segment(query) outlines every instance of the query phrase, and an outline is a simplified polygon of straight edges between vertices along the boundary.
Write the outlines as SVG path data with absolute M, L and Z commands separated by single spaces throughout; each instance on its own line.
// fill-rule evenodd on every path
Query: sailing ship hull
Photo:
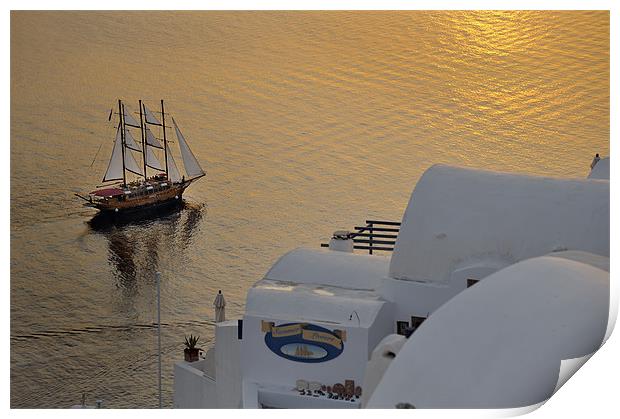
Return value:
M 150 194 L 146 194 L 142 196 L 134 197 L 121 196 L 94 203 L 94 207 L 105 213 L 129 213 L 177 205 L 182 202 L 182 196 L 189 183 L 188 181 L 180 184 L 171 186 L 170 188 Z

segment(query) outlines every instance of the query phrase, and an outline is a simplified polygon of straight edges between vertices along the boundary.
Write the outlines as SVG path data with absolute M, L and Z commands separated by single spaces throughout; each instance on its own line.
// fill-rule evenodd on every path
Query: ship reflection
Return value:
M 182 202 L 175 207 L 149 212 L 142 212 L 138 214 L 120 215 L 98 214 L 88 222 L 91 231 L 106 238 L 108 243 L 108 260 L 119 287 L 124 289 L 129 295 L 136 291 L 139 281 L 152 282 L 155 272 L 159 270 L 162 256 L 166 259 L 166 264 L 174 263 L 179 264 L 185 260 L 185 251 L 190 244 L 203 216 L 204 206 Z

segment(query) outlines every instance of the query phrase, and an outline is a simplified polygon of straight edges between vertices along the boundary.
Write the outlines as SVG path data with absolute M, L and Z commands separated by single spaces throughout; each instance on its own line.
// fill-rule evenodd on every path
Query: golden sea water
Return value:
M 443 163 L 539 175 L 586 177 L 594 153 L 609 154 L 609 12 L 509 11 L 391 12 L 11 12 L 11 407 L 66 407 L 79 402 L 83 392 L 91 405 L 99 397 L 107 407 L 157 407 L 155 270 L 161 271 L 165 406 L 172 406 L 172 364 L 182 356 L 184 334 L 199 334 L 205 348 L 213 338 L 213 300 L 219 288 L 226 294 L 228 318 L 242 315 L 246 292 L 283 253 L 298 246 L 318 247 L 336 229 L 353 227 L 370 218 L 400 220 L 415 182 L 431 164 Z M 139 98 L 155 109 L 163 97 L 208 175 L 190 187 L 185 196 L 188 206 L 178 213 L 145 222 L 99 228 L 88 223 L 95 214 L 72 195 L 99 186 L 112 148 L 114 129 L 107 115 L 119 97 L 136 109 Z

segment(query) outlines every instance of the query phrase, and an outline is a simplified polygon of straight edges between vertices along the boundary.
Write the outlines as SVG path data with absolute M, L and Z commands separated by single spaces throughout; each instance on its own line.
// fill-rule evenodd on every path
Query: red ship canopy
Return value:
M 102 189 L 93 191 L 89 194 L 103 197 L 112 197 L 124 194 L 123 190 L 118 188 L 105 188 L 107 189 Z

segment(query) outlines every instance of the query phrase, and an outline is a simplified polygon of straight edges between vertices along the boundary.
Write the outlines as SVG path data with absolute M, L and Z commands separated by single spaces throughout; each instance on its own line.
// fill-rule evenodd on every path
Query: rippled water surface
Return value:
M 586 177 L 593 154 L 609 152 L 609 14 L 605 12 L 14 12 L 11 16 L 11 407 L 66 407 L 79 402 L 83 391 L 90 403 L 100 397 L 108 407 L 157 407 L 155 271 L 161 270 L 165 405 L 172 406 L 172 365 L 182 354 L 183 334 L 199 334 L 206 347 L 213 335 L 212 301 L 219 288 L 227 296 L 229 318 L 242 314 L 246 291 L 285 252 L 297 246 L 317 247 L 337 228 L 349 228 L 368 218 L 399 220 L 418 177 L 434 162 L 553 176 Z M 92 190 L 102 180 L 115 131 L 107 116 L 118 97 L 133 103 L 142 98 L 154 108 L 164 98 L 208 175 L 188 189 L 183 210 L 137 223 L 110 225 L 92 220 L 94 211 L 82 207 L 72 193 Z

